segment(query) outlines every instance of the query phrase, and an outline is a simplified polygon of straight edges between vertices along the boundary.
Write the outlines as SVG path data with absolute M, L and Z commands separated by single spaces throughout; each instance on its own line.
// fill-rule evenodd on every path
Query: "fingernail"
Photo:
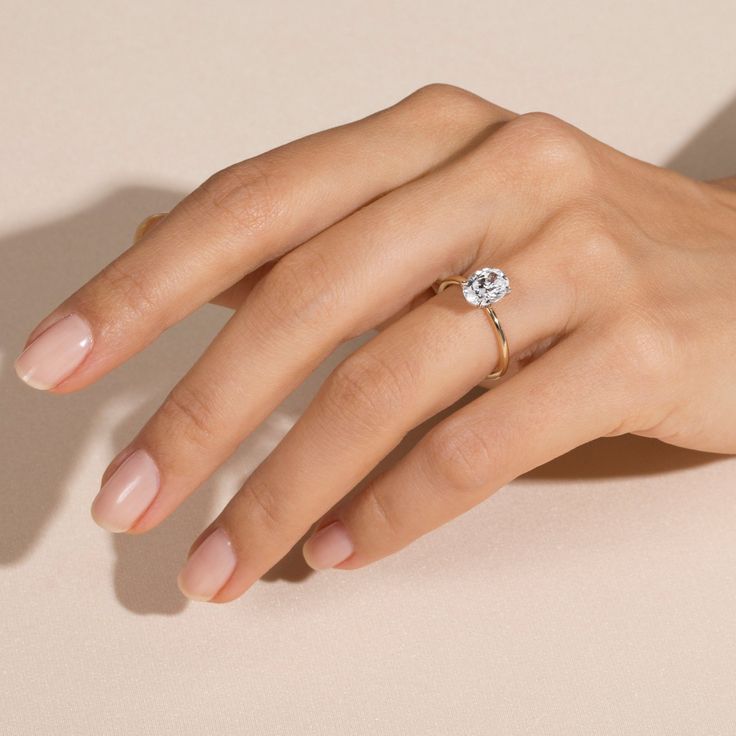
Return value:
M 46 390 L 54 387 L 71 374 L 82 362 L 92 347 L 92 333 L 86 321 L 76 314 L 70 314 L 56 322 L 39 335 L 21 354 L 15 361 L 15 368 L 19 377 L 33 388 Z
M 142 238 L 149 230 L 165 218 L 168 213 L 156 213 L 148 216 L 142 221 L 138 225 L 134 234 L 134 242 L 136 242 Z
M 97 524 L 109 531 L 117 533 L 129 530 L 151 504 L 159 489 L 159 473 L 156 464 L 147 452 L 141 449 L 134 452 L 120 465 L 99 491 L 92 505 L 91 511 L 93 518 Z
M 232 575 L 237 562 L 235 553 L 227 533 L 221 528 L 216 528 L 199 546 L 192 554 L 178 575 L 177 582 L 182 593 L 190 599 L 200 601 L 208 601 L 215 596 Z
M 315 533 L 303 546 L 303 555 L 308 565 L 314 569 L 319 570 L 331 568 L 341 563 L 353 554 L 354 548 L 353 544 L 344 525 L 339 521 L 335 521 Z

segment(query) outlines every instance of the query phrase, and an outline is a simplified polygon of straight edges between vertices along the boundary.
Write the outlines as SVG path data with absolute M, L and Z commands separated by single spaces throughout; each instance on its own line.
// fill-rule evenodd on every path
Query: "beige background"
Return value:
M 225 314 L 209 307 L 166 335 L 158 344 L 83 394 L 59 399 L 24 389 L 12 374 L 12 359 L 36 320 L 124 247 L 140 217 L 169 206 L 215 169 L 295 137 L 369 113 L 434 80 L 459 84 L 516 111 L 550 110 L 631 154 L 708 178 L 736 172 L 736 81 L 733 76 L 736 8 L 732 0 L 583 1 L 457 0 L 453 2 L 39 2 L 0 0 L 0 162 L 2 424 L 0 518 L 0 730 L 1 734 L 439 734 L 736 734 L 736 459 L 708 456 L 628 437 L 592 443 L 512 484 L 476 510 L 396 556 L 360 572 L 310 574 L 294 553 L 239 602 L 225 606 L 187 604 L 176 591 L 174 576 L 192 539 L 293 422 L 330 366 L 283 404 L 222 471 L 172 519 L 146 538 L 113 537 L 93 526 L 87 511 L 103 469 L 214 334 Z

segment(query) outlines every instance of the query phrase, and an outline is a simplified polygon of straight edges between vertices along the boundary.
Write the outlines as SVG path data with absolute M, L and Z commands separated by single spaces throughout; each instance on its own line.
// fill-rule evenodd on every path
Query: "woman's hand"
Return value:
M 312 135 L 233 166 L 214 175 L 146 231 L 143 237 L 42 321 L 15 365 L 29 385 L 65 394 L 90 384 L 152 342 L 165 329 L 211 299 L 236 308 L 231 319 L 146 425 L 110 465 L 92 511 L 99 524 L 113 531 L 145 532 L 160 523 L 222 463 L 245 437 L 342 341 L 377 326 L 383 330 L 336 367 L 301 418 L 196 542 L 178 581 L 191 598 L 224 602 L 239 596 L 286 553 L 317 519 L 321 522 L 303 550 L 311 566 L 353 569 L 382 558 L 475 505 L 513 478 L 591 439 L 631 432 L 696 449 L 736 452 L 736 321 L 736 192 L 627 157 L 548 113 L 517 115 L 456 87 L 430 84 L 393 106 L 357 122 Z M 498 362 L 496 339 L 483 311 L 469 307 L 458 288 L 433 295 L 433 281 L 486 266 L 502 267 L 514 288 L 496 310 L 511 347 L 512 369 L 494 388 L 434 426 L 408 454 L 347 503 L 331 509 L 414 427 L 468 393 Z

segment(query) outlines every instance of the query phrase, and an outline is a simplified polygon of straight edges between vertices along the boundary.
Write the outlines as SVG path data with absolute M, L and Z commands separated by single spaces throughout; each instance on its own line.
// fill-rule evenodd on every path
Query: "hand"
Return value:
M 195 544 L 178 582 L 191 598 L 224 602 L 238 597 L 285 554 L 316 520 L 319 529 L 303 547 L 311 566 L 354 569 L 380 559 L 477 504 L 511 479 L 591 439 L 631 432 L 682 446 L 723 453 L 736 451 L 736 390 L 732 379 L 736 352 L 736 192 L 630 158 L 547 113 L 515 114 L 456 87 L 431 85 L 363 120 L 303 138 L 218 172 L 147 230 L 143 237 L 42 321 L 15 365 L 30 385 L 64 394 L 87 386 L 152 342 L 162 331 L 211 299 L 236 308 L 231 319 L 138 435 L 111 463 L 92 511 L 99 524 L 113 531 L 146 532 L 167 517 L 340 342 L 376 326 L 383 330 L 334 369 L 306 411 Z M 483 266 L 501 267 L 514 289 L 496 309 L 511 346 L 512 368 L 494 387 L 433 427 L 410 452 L 348 502 L 332 508 L 413 428 L 463 396 L 496 366 L 498 348 L 485 313 L 468 305 L 457 287 L 433 295 L 432 282 L 444 276 L 469 273 Z

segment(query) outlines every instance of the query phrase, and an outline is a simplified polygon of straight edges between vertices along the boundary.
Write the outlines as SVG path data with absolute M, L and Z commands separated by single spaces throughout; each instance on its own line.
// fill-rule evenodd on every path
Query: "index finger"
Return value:
M 32 387 L 65 393 L 87 386 L 146 346 L 165 330 L 255 269 L 295 247 L 369 201 L 423 173 L 462 148 L 489 125 L 514 115 L 466 91 L 444 85 L 429 85 L 392 106 L 360 120 L 297 140 L 217 172 L 177 205 L 162 222 L 73 294 L 35 328 L 15 365 L 18 375 Z

